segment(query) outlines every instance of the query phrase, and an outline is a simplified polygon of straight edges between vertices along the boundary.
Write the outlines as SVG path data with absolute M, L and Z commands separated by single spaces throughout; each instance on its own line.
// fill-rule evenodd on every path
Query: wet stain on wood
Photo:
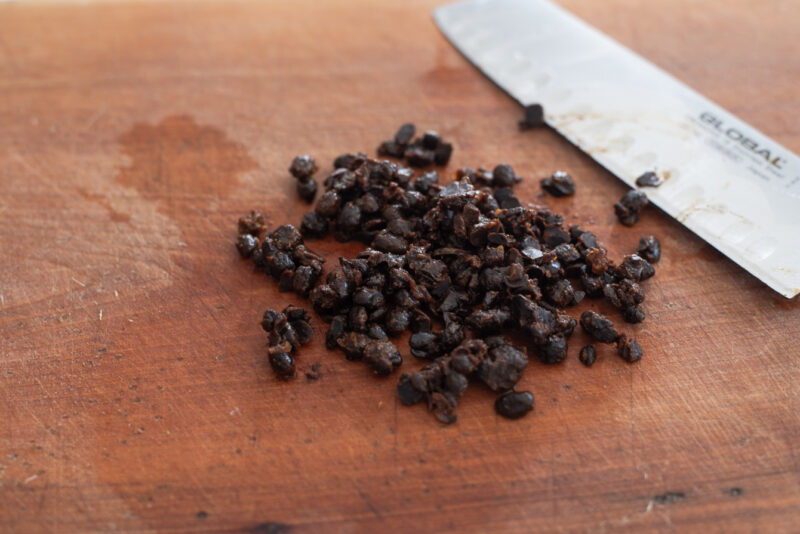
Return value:
M 175 204 L 202 204 L 227 196 L 232 188 L 238 184 L 240 174 L 257 167 L 256 163 L 248 154 L 244 146 L 228 138 L 224 132 L 214 126 L 198 124 L 192 117 L 185 115 L 170 115 L 157 124 L 139 123 L 118 139 L 123 153 L 131 162 L 122 168 L 116 177 L 118 183 L 135 189 L 146 198 L 159 202 L 159 210 L 172 217 L 177 211 Z

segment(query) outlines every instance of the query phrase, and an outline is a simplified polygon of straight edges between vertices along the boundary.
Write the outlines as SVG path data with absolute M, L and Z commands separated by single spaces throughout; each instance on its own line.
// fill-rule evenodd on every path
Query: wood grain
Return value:
M 548 532 L 619 531 L 796 532 L 800 513 L 800 348 L 800 302 L 784 300 L 655 208 L 633 230 L 616 225 L 610 207 L 625 187 L 551 131 L 517 132 L 518 107 L 457 54 L 435 29 L 429 15 L 435 2 L 377 3 L 355 0 L 320 5 L 310 2 L 183 2 L 70 5 L 0 4 L 0 510 L 0 530 L 13 532 L 249 530 L 255 532 L 495 531 Z M 323 325 L 316 321 L 314 342 L 301 354 L 301 369 L 320 362 L 322 379 L 278 383 L 265 363 L 265 337 L 256 324 L 264 308 L 299 303 L 237 258 L 232 244 L 236 217 L 252 208 L 264 209 L 271 225 L 298 221 L 303 210 L 285 170 L 294 154 L 309 151 L 325 163 L 344 150 L 371 150 L 405 120 L 438 130 L 457 145 L 451 168 L 509 162 L 528 179 L 520 188 L 521 198 L 539 202 L 537 179 L 559 168 L 572 172 L 580 189 L 573 200 L 544 199 L 556 209 L 592 227 L 617 257 L 633 248 L 641 234 L 657 233 L 665 251 L 656 278 L 647 282 L 647 322 L 632 328 L 647 352 L 641 363 L 628 366 L 605 350 L 591 370 L 576 361 L 583 334 L 575 334 L 567 363 L 553 367 L 532 363 L 521 384 L 536 394 L 537 409 L 523 421 L 509 422 L 494 416 L 491 393 L 473 386 L 459 408 L 459 423 L 443 428 L 423 409 L 397 406 L 393 379 L 380 380 L 322 347 Z M 794 36 L 800 9 L 798 2 L 565 0 L 564 5 L 794 150 L 800 152 L 799 63 Z M 356 253 L 357 245 L 314 244 L 328 255 Z

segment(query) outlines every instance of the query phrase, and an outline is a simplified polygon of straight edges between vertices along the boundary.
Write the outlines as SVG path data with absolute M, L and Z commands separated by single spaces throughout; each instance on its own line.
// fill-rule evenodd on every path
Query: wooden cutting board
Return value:
M 549 129 L 518 133 L 519 108 L 456 53 L 431 24 L 432 1 L 382 3 L 352 0 L 332 5 L 308 2 L 178 2 L 103 4 L 8 3 L 0 6 L 0 531 L 245 530 L 256 532 L 477 532 L 628 531 L 797 532 L 800 515 L 800 303 L 776 294 L 655 208 L 632 230 L 616 224 L 611 206 L 626 188 Z M 590 370 L 576 360 L 584 335 L 573 336 L 568 361 L 555 367 L 532 362 L 520 386 L 536 394 L 536 411 L 519 422 L 496 417 L 491 393 L 476 385 L 463 397 L 457 424 L 442 427 L 421 407 L 398 406 L 394 378 L 380 380 L 322 346 L 325 325 L 316 319 L 314 342 L 299 355 L 300 376 L 290 384 L 277 381 L 265 361 L 265 336 L 257 324 L 264 308 L 303 303 L 239 260 L 233 247 L 235 219 L 253 207 L 265 211 L 271 226 L 298 221 L 304 210 L 286 170 L 294 154 L 311 152 L 327 171 L 334 156 L 347 150 L 372 150 L 405 120 L 439 131 L 457 147 L 449 169 L 509 162 L 527 179 L 518 189 L 521 199 L 543 203 L 594 229 L 616 258 L 633 250 L 641 234 L 657 234 L 665 251 L 656 277 L 646 283 L 648 320 L 624 330 L 637 336 L 647 353 L 639 364 L 627 365 L 605 348 Z M 564 0 L 565 6 L 795 151 L 800 151 L 799 64 L 796 48 L 797 2 Z M 564 168 L 575 177 L 579 190 L 573 199 L 539 198 L 538 178 Z M 323 241 L 313 246 L 330 256 L 356 254 L 360 247 Z M 323 376 L 313 382 L 303 375 L 316 362 Z M 408 356 L 404 369 L 421 365 Z

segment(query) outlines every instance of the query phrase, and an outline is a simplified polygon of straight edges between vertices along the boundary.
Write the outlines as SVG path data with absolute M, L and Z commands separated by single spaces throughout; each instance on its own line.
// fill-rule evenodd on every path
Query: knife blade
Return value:
M 545 122 L 633 188 L 637 177 L 651 170 L 663 180 L 661 187 L 645 189 L 651 201 L 774 290 L 789 298 L 800 293 L 800 157 L 701 95 L 672 76 L 548 0 L 469 0 L 436 8 L 433 19 L 448 40 L 481 71 L 524 106 L 542 104 Z

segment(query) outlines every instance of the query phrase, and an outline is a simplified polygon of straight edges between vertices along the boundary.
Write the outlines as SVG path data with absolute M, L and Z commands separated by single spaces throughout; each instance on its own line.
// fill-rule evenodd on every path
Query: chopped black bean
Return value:
M 435 159 L 435 151 L 423 147 L 418 145 L 412 145 L 407 148 L 403 154 L 408 164 L 414 167 L 425 167 L 434 163 Z
M 509 419 L 517 419 L 524 416 L 534 408 L 534 397 L 532 393 L 528 391 L 521 392 L 509 391 L 498 396 L 495 402 L 495 409 L 498 414 Z
M 493 391 L 499 391 L 511 389 L 519 379 L 528 363 L 528 358 L 526 354 L 503 340 L 502 342 L 491 348 L 486 357 L 481 363 L 477 370 L 478 377 Z
M 651 171 L 647 171 L 638 177 L 635 182 L 638 187 L 659 187 L 664 181 L 655 173 Z
M 521 181 L 521 178 L 517 176 L 513 168 L 507 164 L 501 164 L 496 166 L 492 172 L 493 179 L 492 182 L 495 187 L 508 188 Z
M 614 209 L 617 217 L 622 224 L 626 226 L 632 226 L 639 220 L 640 212 L 649 202 L 645 193 L 635 190 L 631 190 L 624 195 L 618 203 L 614 204 Z
M 628 362 L 634 362 L 640 360 L 642 356 L 642 349 L 639 343 L 633 338 L 629 338 L 622 333 L 617 340 L 617 350 L 620 357 Z
M 447 165 L 449 161 L 453 151 L 453 144 L 445 142 L 441 142 L 434 151 L 434 163 L 439 166 L 443 166 Z
M 302 237 L 295 227 L 287 224 L 279 227 L 269 236 L 272 241 L 279 250 L 288 251 L 293 250 L 297 245 L 302 244 Z
M 617 276 L 621 278 L 626 278 L 638 282 L 646 280 L 655 275 L 655 269 L 648 261 L 637 254 L 632 254 L 625 257 L 622 263 L 616 269 Z
M 661 254 L 661 246 L 659 241 L 654 235 L 648 235 L 640 238 L 637 249 L 638 255 L 651 263 L 656 263 L 660 260 Z
M 563 197 L 573 195 L 576 189 L 573 179 L 569 174 L 563 171 L 555 171 L 550 177 L 544 178 L 540 181 L 542 189 L 554 197 Z
M 269 353 L 269 361 L 273 369 L 278 377 L 285 380 L 292 379 L 295 375 L 295 362 L 292 356 L 285 352 Z
M 250 258 L 259 245 L 258 238 L 250 234 L 240 234 L 237 239 L 236 246 L 240 254 L 244 258 Z
M 309 211 L 303 216 L 300 229 L 302 235 L 306 238 L 317 238 L 325 236 L 328 232 L 329 227 L 329 223 L 327 219 L 320 215 L 315 211 Z
M 544 113 L 542 105 L 537 103 L 537 104 L 528 105 L 524 109 L 524 118 L 518 122 L 519 130 L 526 130 L 542 126 L 545 123 L 544 118 Z
M 626 322 L 631 323 L 638 323 L 644 321 L 645 317 L 644 311 L 642 310 L 641 306 L 633 305 L 623 309 L 623 317 Z
M 414 136 L 416 129 L 414 123 L 406 123 L 400 127 L 395 135 L 394 140 L 397 143 L 401 145 L 405 145 L 409 144 Z
M 297 156 L 294 158 L 289 169 L 290 173 L 296 178 L 301 181 L 309 179 L 317 170 L 317 166 L 314 159 L 309 155 L 306 154 Z
M 265 220 L 262 214 L 252 210 L 248 215 L 241 217 L 238 221 L 238 234 L 249 234 L 257 237 L 266 229 Z
M 375 340 L 366 344 L 363 350 L 363 359 L 370 367 L 377 376 L 387 376 L 402 363 L 402 357 L 392 342 L 381 340 Z
M 590 344 L 582 347 L 579 353 L 579 359 L 585 366 L 590 367 L 595 363 L 597 358 L 595 346 Z
M 593 311 L 588 310 L 583 312 L 580 318 L 580 324 L 584 331 L 596 340 L 602 343 L 613 343 L 619 338 L 619 334 L 614 328 L 613 322 L 603 315 Z
M 348 169 L 357 161 L 365 159 L 368 156 L 364 153 L 345 153 L 340 155 L 334 160 L 333 165 L 334 169 L 345 168 L 343 169 Z
M 297 191 L 299 196 L 304 200 L 309 203 L 313 202 L 314 197 L 316 196 L 317 190 L 317 182 L 310 178 L 303 181 L 298 181 L 296 185 Z

